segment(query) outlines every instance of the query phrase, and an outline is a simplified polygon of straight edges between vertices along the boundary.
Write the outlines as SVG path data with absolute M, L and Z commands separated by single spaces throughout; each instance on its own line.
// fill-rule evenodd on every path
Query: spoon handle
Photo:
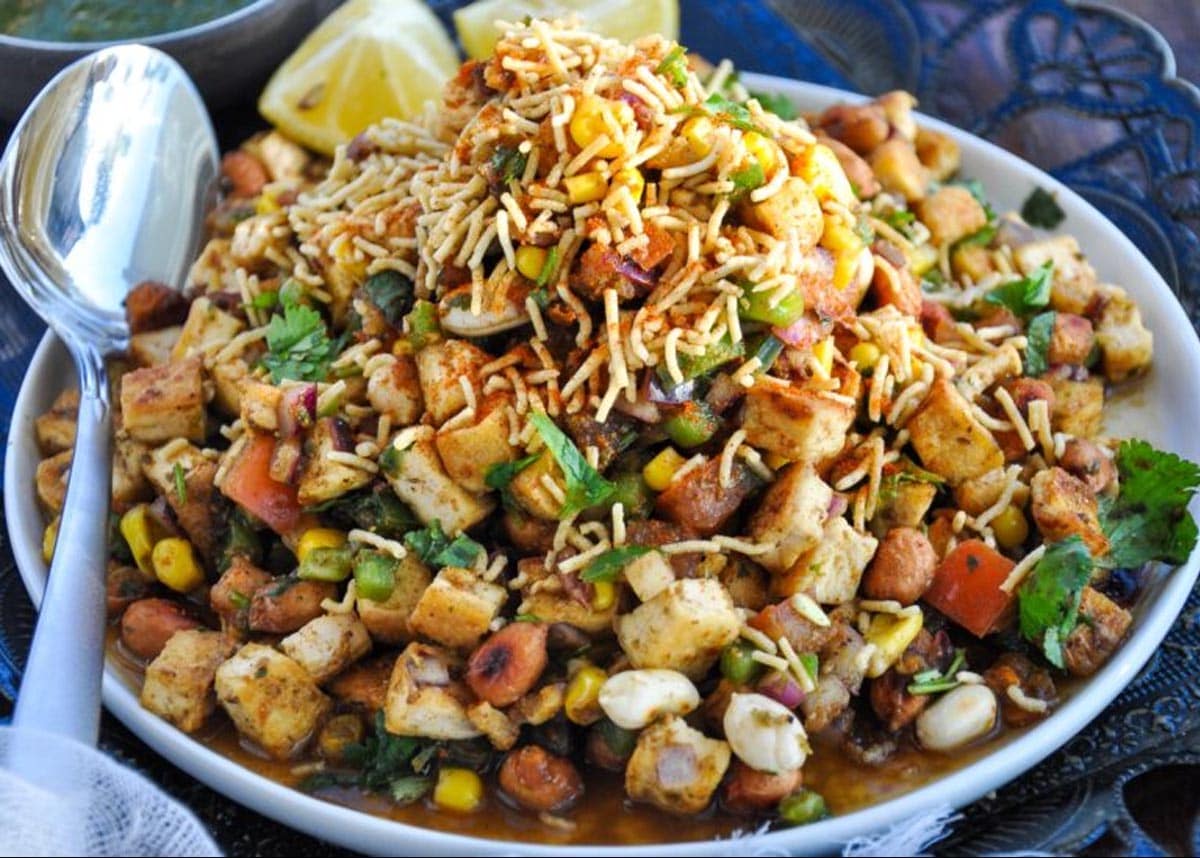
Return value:
M 107 374 L 102 357 L 86 346 L 72 349 L 80 378 L 80 398 L 75 445 L 60 526 L 33 643 L 13 715 L 13 725 L 50 732 L 94 746 L 99 730 L 101 676 L 105 649 L 105 587 L 111 482 L 112 430 Z

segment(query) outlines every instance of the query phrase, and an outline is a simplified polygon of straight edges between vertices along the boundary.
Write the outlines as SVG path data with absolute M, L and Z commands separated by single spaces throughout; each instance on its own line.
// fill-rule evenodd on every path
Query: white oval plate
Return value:
M 405 825 L 322 801 L 262 777 L 198 743 L 140 707 L 136 691 L 109 665 L 102 689 L 107 708 L 152 748 L 206 784 L 254 810 L 317 837 L 374 854 L 590 854 L 639 855 L 747 853 L 751 848 L 792 853 L 831 852 L 851 838 L 889 826 L 939 806 L 963 806 L 1022 774 L 1082 730 L 1135 676 L 1163 639 L 1185 602 L 1200 569 L 1200 552 L 1195 552 L 1184 567 L 1158 576 L 1145 591 L 1135 611 L 1132 634 L 1110 662 L 1047 720 L 1007 742 L 973 764 L 901 796 L 849 814 L 799 828 L 764 835 L 754 840 L 691 842 L 662 846 L 568 848 L 476 839 Z M 954 135 L 962 147 L 963 175 L 980 179 L 999 212 L 1016 209 L 1036 186 L 1053 192 L 1067 216 L 1062 228 L 1075 236 L 1104 281 L 1122 284 L 1136 299 L 1155 338 L 1155 369 L 1139 383 L 1136 395 L 1114 405 L 1106 427 L 1117 436 L 1134 435 L 1200 462 L 1200 375 L 1190 370 L 1200 365 L 1200 344 L 1189 320 L 1161 277 L 1124 234 L 1066 186 L 998 147 L 924 116 L 923 123 Z M 8 527 L 21 576 L 35 603 L 40 603 L 47 571 L 41 557 L 42 522 L 35 499 L 34 474 L 38 458 L 33 422 L 63 387 L 74 383 L 72 366 L 63 347 L 48 333 L 34 356 L 17 400 L 8 441 L 4 491 Z M 824 87 L 755 74 L 742 75 L 750 89 L 785 93 L 803 110 L 819 110 L 835 102 L 862 100 L 859 96 Z

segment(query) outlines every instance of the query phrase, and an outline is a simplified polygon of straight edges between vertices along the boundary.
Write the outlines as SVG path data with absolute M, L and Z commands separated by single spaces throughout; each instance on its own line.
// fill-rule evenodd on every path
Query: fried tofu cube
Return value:
M 35 486 L 39 500 L 48 512 L 55 516 L 61 512 L 66 494 L 73 451 L 68 449 L 40 461 L 36 469 Z
M 778 191 L 766 199 L 756 203 L 747 201 L 740 208 L 744 221 L 753 228 L 766 232 L 779 239 L 795 234 L 801 247 L 806 248 L 814 246 L 820 238 L 825 223 L 820 203 L 808 183 L 797 177 L 788 177 Z
M 351 614 L 326 614 L 311 620 L 298 630 L 280 641 L 280 648 L 310 674 L 316 682 L 322 683 L 336 675 L 371 650 L 371 639 L 366 627 L 357 617 Z
M 504 587 L 483 580 L 471 570 L 453 567 L 444 567 L 421 595 L 409 618 L 409 626 L 412 631 L 446 646 L 458 649 L 472 649 L 479 643 L 507 599 L 507 593 Z
M 1073 535 L 1080 537 L 1095 559 L 1109 552 L 1109 543 L 1099 521 L 1098 504 L 1095 494 L 1085 483 L 1058 466 L 1036 473 L 1031 482 L 1031 513 L 1046 542 L 1055 542 Z
M 966 481 L 955 487 L 953 494 L 957 506 L 973 516 L 977 516 L 995 504 L 1007 486 L 1008 480 L 1004 470 L 998 469 Z M 1012 496 L 1012 505 L 1023 507 L 1029 497 L 1029 488 L 1018 482 Z
M 447 474 L 435 446 L 434 431 L 431 427 L 421 427 L 414 442 L 405 450 L 399 452 L 394 470 L 385 468 L 387 478 L 397 496 L 407 504 L 426 526 L 437 520 L 446 534 L 453 537 L 485 519 L 495 507 L 495 499 L 487 495 L 477 495 L 466 490 Z
M 178 631 L 168 640 L 166 646 L 147 668 L 140 698 L 143 707 L 170 722 L 184 732 L 191 733 L 201 728 L 216 706 L 214 683 L 217 669 L 234 651 L 236 644 L 219 632 L 196 629 Z
M 483 732 L 473 724 L 466 711 L 466 701 L 470 701 L 470 693 L 462 683 L 452 678 L 452 670 L 458 666 L 450 655 L 437 647 L 415 642 L 405 649 L 396 661 L 389 681 L 384 709 L 386 730 L 393 734 L 437 739 L 456 740 L 474 738 Z
M 958 379 L 957 386 L 959 391 L 968 402 L 973 402 L 981 394 L 997 382 L 1008 378 L 1021 375 L 1022 371 L 1021 355 L 1013 345 L 1006 343 L 992 353 L 982 358 L 965 370 Z
M 1139 308 L 1129 297 L 1125 291 L 1115 286 L 1101 286 L 1101 292 L 1106 300 L 1096 323 L 1095 336 L 1101 351 L 1104 375 L 1109 381 L 1120 382 L 1145 370 L 1151 362 L 1153 351 L 1153 334 L 1144 326 Z
M 184 360 L 190 356 L 221 348 L 228 343 L 245 328 L 244 323 L 236 316 L 223 310 L 206 297 L 200 296 L 192 302 L 187 317 L 171 352 L 171 360 L 175 362 Z
M 35 421 L 35 433 L 40 450 L 45 454 L 49 455 L 73 448 L 74 443 L 80 396 L 77 389 L 72 388 L 62 391 L 55 400 L 48 411 L 37 417 Z
M 382 415 L 386 414 L 391 418 L 394 426 L 401 427 L 412 425 L 419 420 L 423 409 L 423 400 L 416 362 L 411 355 L 399 355 L 384 363 L 374 370 L 368 379 L 366 395 L 371 406 Z
M 1052 430 L 1085 439 L 1095 437 L 1103 430 L 1104 385 L 1099 378 L 1089 378 L 1083 381 L 1046 376 L 1054 394 L 1051 416 Z
M 297 661 L 263 644 L 249 643 L 217 668 L 215 679 L 217 698 L 241 735 L 257 744 L 274 759 L 284 760 L 293 757 L 315 733 L 319 724 L 331 708 L 331 700 L 320 691 L 311 675 Z
M 130 338 L 129 355 L 137 365 L 142 367 L 162 365 L 171 361 L 175 346 L 182 334 L 183 326 L 175 325 L 155 330 L 133 334 Z
M 218 464 L 203 455 L 193 444 L 180 445 L 164 445 L 143 458 L 141 471 L 157 493 L 165 498 L 180 526 L 201 555 L 207 559 L 214 559 L 219 549 L 219 535 L 222 529 L 218 521 L 218 509 L 215 499 L 217 492 L 214 485 Z M 183 477 L 184 494 L 179 493 L 175 476 L 177 466 Z
M 435 425 L 439 425 L 447 419 L 465 408 L 468 403 L 467 396 L 460 379 L 465 379 L 474 389 L 476 398 L 480 396 L 479 371 L 490 359 L 485 352 L 463 340 L 453 339 L 429 345 L 417 352 L 415 357 L 421 393 L 426 412 Z
M 682 815 L 699 813 L 709 805 L 731 761 L 731 750 L 726 742 L 709 738 L 677 716 L 671 716 L 652 725 L 641 732 L 625 772 L 625 791 L 633 800 L 652 804 L 665 811 Z
M 140 501 L 149 499 L 151 487 L 144 473 L 143 463 L 149 452 L 147 446 L 132 439 L 123 431 L 119 431 L 114 440 L 111 491 L 111 496 L 114 507 L 119 510 Z
M 490 467 L 517 459 L 517 451 L 509 442 L 510 427 L 505 407 L 507 398 L 499 395 L 483 402 L 480 407 L 481 417 L 471 425 L 438 432 L 435 441 L 440 458 L 448 475 L 461 486 L 471 492 L 480 493 L 490 490 L 485 481 Z
M 636 668 L 659 668 L 676 670 L 694 679 L 702 677 L 718 658 L 722 648 L 736 639 L 742 623 L 740 614 L 722 585 L 716 579 L 682 579 L 672 584 L 630 613 L 618 618 L 615 625 L 619 643 Z
M 371 713 L 382 711 L 385 707 L 387 690 L 397 657 L 394 653 L 357 662 L 338 674 L 326 684 L 326 690 L 338 701 Z
M 409 624 L 409 618 L 421 597 L 432 580 L 430 570 L 411 551 L 400 562 L 394 573 L 395 584 L 390 595 L 383 601 L 375 601 L 359 596 L 357 602 L 359 617 L 372 638 L 382 643 L 397 645 L 408 642 L 414 635 Z
M 520 725 L 516 723 L 503 711 L 496 708 L 486 701 L 480 701 L 469 706 L 466 711 L 470 721 L 498 750 L 506 751 L 515 746 L 520 733 Z
M 643 602 L 648 601 L 669 587 L 676 580 L 671 566 L 662 553 L 658 551 L 651 551 L 628 562 L 623 569 L 623 576 L 639 600 Z
M 329 454 L 337 450 L 346 450 L 353 447 L 351 431 L 339 418 L 323 418 L 316 422 L 309 434 L 303 468 L 300 475 L 297 497 L 301 505 L 308 506 L 319 504 L 368 485 L 373 479 L 373 474 L 369 471 L 330 459 Z
M 198 443 L 203 442 L 206 433 L 205 400 L 203 385 L 203 364 L 199 356 L 158 366 L 142 368 L 125 374 L 122 378 L 120 397 L 123 427 L 134 440 L 155 445 L 179 437 Z
M 773 589 L 776 595 L 786 597 L 805 592 L 820 604 L 837 605 L 851 601 L 855 596 L 865 569 L 874 555 L 879 542 L 874 536 L 859 533 L 841 516 L 830 519 L 825 525 L 823 538 L 808 556 L 800 560 L 787 572 L 773 579 Z
M 923 522 L 937 495 L 937 486 L 929 482 L 898 480 L 895 484 L 893 490 L 881 496 L 880 505 L 870 524 L 873 533 L 879 538 L 895 527 L 919 527 Z
M 988 222 L 987 213 L 967 188 L 957 185 L 946 185 L 916 205 L 916 212 L 921 221 L 929 229 L 932 243 L 938 246 L 955 242 L 982 229 Z
M 945 478 L 953 485 L 1004 465 L 1004 455 L 991 433 L 976 419 L 967 401 L 947 379 L 942 378 L 935 382 L 923 404 L 907 423 L 913 445 L 925 468 Z
M 560 490 L 565 490 L 564 476 L 549 449 L 543 451 L 539 458 L 516 474 L 509 485 L 509 492 L 518 505 L 531 516 L 542 521 L 556 521 L 563 505 L 545 486 L 544 481 L 547 477 L 554 482 Z
M 1095 271 L 1083 255 L 1075 238 L 1068 234 L 1024 243 L 1014 249 L 1014 258 L 1023 275 L 1029 276 L 1047 262 L 1052 264 L 1052 285 L 1050 304 L 1054 310 L 1088 316 L 1088 310 L 1098 293 L 1098 285 Z
M 540 557 L 524 559 L 518 562 L 519 574 L 524 575 L 526 583 L 522 591 L 523 598 L 517 613 L 530 614 L 547 623 L 567 623 L 591 635 L 600 636 L 611 634 L 613 621 L 616 614 L 616 600 L 607 608 L 599 610 L 575 597 L 561 586 L 553 586 L 561 582 L 537 583 L 557 573 L 545 569 L 543 561 Z
M 1125 637 L 1132 622 L 1131 614 L 1094 588 L 1087 586 L 1083 589 L 1080 603 L 1078 624 L 1068 635 L 1063 646 L 1064 661 L 1067 669 L 1073 676 L 1089 676 L 1096 672 L 1116 650 Z
M 820 391 L 800 387 L 766 376 L 759 378 L 746 394 L 742 427 L 746 432 L 746 442 L 757 448 L 778 454 L 790 460 L 820 463 L 841 451 L 855 416 L 854 405 Z
M 773 573 L 781 573 L 790 569 L 803 554 L 815 547 L 821 537 L 834 491 L 818 476 L 811 464 L 794 463 L 782 470 L 767 490 L 749 524 L 748 533 L 754 541 L 775 544 L 776 548 L 756 557 L 759 563 Z

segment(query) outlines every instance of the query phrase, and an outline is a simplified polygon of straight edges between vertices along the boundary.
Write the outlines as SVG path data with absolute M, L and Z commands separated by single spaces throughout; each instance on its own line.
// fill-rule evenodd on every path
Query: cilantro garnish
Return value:
M 279 303 L 279 292 L 274 290 L 265 290 L 253 296 L 249 304 L 250 307 L 257 310 L 266 311 L 273 310 Z
M 1065 214 L 1057 202 L 1053 194 L 1038 187 L 1026 198 L 1021 209 L 1021 216 L 1029 225 L 1048 229 L 1052 229 L 1058 226 L 1065 218 Z
M 559 263 L 559 250 L 557 244 L 548 251 L 544 261 L 536 279 L 535 283 L 538 288 L 543 290 L 552 282 L 556 275 Z
M 703 102 L 703 106 L 685 106 L 675 110 L 693 115 L 710 114 L 716 119 L 744 131 L 752 131 L 766 135 L 765 131 L 752 122 L 749 110 L 743 105 L 731 100 L 719 92 L 714 92 Z
M 267 327 L 266 338 L 269 351 L 261 361 L 271 374 L 272 382 L 276 384 L 286 379 L 309 381 L 324 381 L 328 375 L 330 364 L 338 350 L 338 343 L 328 337 L 325 323 L 318 311 L 297 302 L 288 292 L 282 292 L 283 315 L 273 315 Z
M 1040 646 L 1048 661 L 1056 667 L 1064 668 L 1062 644 L 1078 623 L 1078 610 L 1083 589 L 1089 580 L 1095 563 L 1080 536 L 1074 535 L 1064 540 L 1048 545 L 1046 552 L 1034 567 L 1029 578 L 1018 592 L 1020 633 L 1028 640 Z
M 747 193 L 765 184 L 765 177 L 762 165 L 754 159 L 748 167 L 731 173 L 729 177 L 735 185 L 731 195 L 734 199 L 738 199 Z
M 774 114 L 783 120 L 788 121 L 795 119 L 799 114 L 796 107 L 789 98 L 781 94 L 762 92 L 751 92 L 750 95 L 757 100 L 764 109 Z
M 483 546 L 463 533 L 451 540 L 443 531 L 438 520 L 434 520 L 427 528 L 411 531 L 404 536 L 405 545 L 419 556 L 424 563 L 432 567 L 439 568 L 447 566 L 461 568 L 470 567 L 484 550 Z
M 955 651 L 955 655 L 951 663 L 944 672 L 932 669 L 913 674 L 913 681 L 905 688 L 909 694 L 920 695 L 933 694 L 951 690 L 960 684 L 956 677 L 958 672 L 966 665 L 965 649 L 960 648 Z
M 686 49 L 681 45 L 676 45 L 666 55 L 656 68 L 655 73 L 661 75 L 671 81 L 676 88 L 683 88 L 687 82 L 687 68 Z
M 998 229 L 994 223 L 988 223 L 977 231 L 966 236 L 960 239 L 954 244 L 954 248 L 973 246 L 986 246 L 990 244 L 995 237 Z
M 644 555 L 653 549 L 648 547 L 636 545 L 627 545 L 607 551 L 597 557 L 592 561 L 580 576 L 581 580 L 589 583 L 614 581 L 624 566 L 632 560 Z
M 498 182 L 503 185 L 520 178 L 523 174 L 527 163 L 527 156 L 516 147 L 502 144 L 496 148 L 490 160 L 490 165 L 493 174 Z
M 536 412 L 529 418 L 564 474 L 566 500 L 558 516 L 565 519 L 582 510 L 600 503 L 609 497 L 615 490 L 614 484 L 605 479 L 587 463 L 583 456 L 573 443 L 544 412 Z
M 416 738 L 393 735 L 386 730 L 383 711 L 376 714 L 374 735 L 360 743 L 349 743 L 343 750 L 343 760 L 357 772 L 324 771 L 311 776 L 301 784 L 301 788 L 309 792 L 332 786 L 356 786 L 369 791 L 388 795 L 399 804 L 411 803 L 423 797 L 433 786 L 432 778 L 419 776 L 418 752 L 425 753 L 437 744 L 423 742 Z
M 1030 321 L 1026 329 L 1027 344 L 1025 356 L 1025 374 L 1029 376 L 1038 376 L 1044 374 L 1049 368 L 1049 362 L 1048 353 L 1056 321 L 1056 313 L 1051 311 L 1039 314 Z
M 399 327 L 404 316 L 412 310 L 415 302 L 414 283 L 400 272 L 392 270 L 385 270 L 370 276 L 363 285 L 369 301 L 377 307 L 391 326 Z
M 1171 453 L 1157 450 L 1145 441 L 1130 439 L 1122 442 L 1116 454 L 1120 491 L 1116 499 L 1102 498 L 1100 504 L 1101 525 L 1110 542 L 1110 552 L 1100 560 L 1107 568 L 1136 568 L 1151 560 L 1179 564 L 1186 561 L 1197 541 L 1197 525 L 1186 508 L 1200 485 L 1200 466 Z
M 1051 293 L 1052 275 L 1052 262 L 1046 262 L 1030 275 L 999 286 L 989 292 L 983 299 L 988 302 L 1006 307 L 1018 316 L 1025 317 L 1048 305 Z
M 175 462 L 173 466 L 173 476 L 175 493 L 180 504 L 187 504 L 187 490 L 185 473 L 181 463 Z
M 512 502 L 510 487 L 512 480 L 522 471 L 531 465 L 541 456 L 538 452 L 514 461 L 496 463 L 490 466 L 485 473 L 485 484 L 490 488 L 500 490 L 502 502 L 507 506 L 511 506 Z

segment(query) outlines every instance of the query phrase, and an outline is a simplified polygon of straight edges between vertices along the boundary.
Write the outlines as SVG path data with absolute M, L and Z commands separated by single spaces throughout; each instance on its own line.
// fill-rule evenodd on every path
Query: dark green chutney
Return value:
M 255 0 L 0 0 L 0 31 L 7 35 L 43 41 L 92 42 L 146 37 L 180 30 L 210 21 L 251 4 Z

